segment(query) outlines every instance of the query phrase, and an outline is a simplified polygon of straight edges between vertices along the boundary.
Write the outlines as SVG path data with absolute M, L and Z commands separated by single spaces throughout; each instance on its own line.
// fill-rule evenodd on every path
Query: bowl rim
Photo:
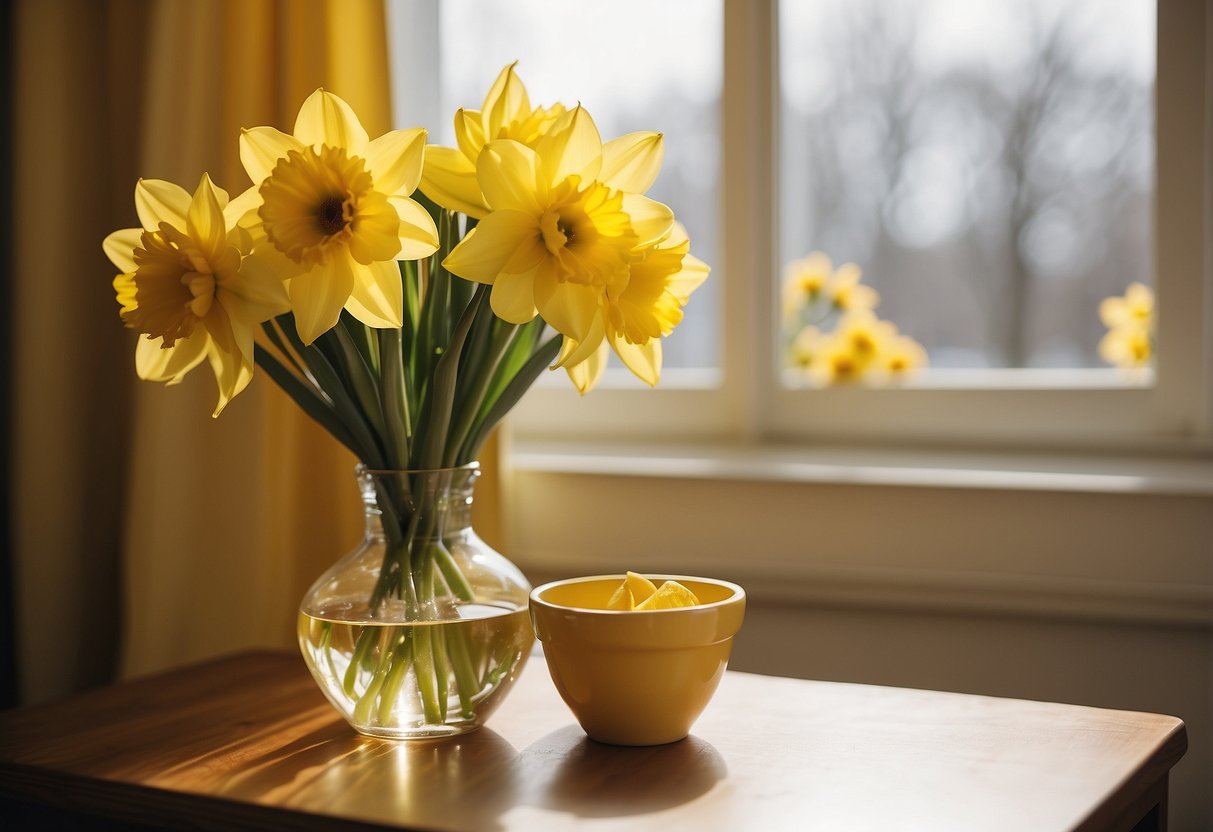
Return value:
M 680 582 L 687 581 L 711 584 L 732 590 L 732 595 L 719 601 L 694 605 L 695 606 L 647 610 L 611 610 L 559 604 L 540 597 L 541 593 L 558 586 L 607 580 L 614 581 L 623 581 L 627 574 L 620 573 L 576 577 L 551 581 L 532 589 L 529 598 L 532 607 L 539 606 L 555 611 L 574 611 L 581 613 L 609 616 L 657 615 L 673 613 L 680 613 L 717 608 L 745 601 L 747 596 L 744 588 L 738 584 L 721 579 L 699 576 L 652 573 L 638 573 L 651 580 L 656 579 L 662 581 L 672 580 Z

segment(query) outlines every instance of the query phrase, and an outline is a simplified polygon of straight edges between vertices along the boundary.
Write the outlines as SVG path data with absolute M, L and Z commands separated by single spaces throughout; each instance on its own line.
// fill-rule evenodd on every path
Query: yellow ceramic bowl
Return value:
M 724 672 L 734 636 L 742 624 L 745 608 L 745 592 L 739 585 L 715 579 L 667 575 L 646 575 L 658 586 L 665 580 L 676 580 L 695 593 L 701 605 L 660 610 L 624 611 L 605 609 L 608 599 L 625 577 L 621 575 L 577 578 L 549 583 L 531 591 L 530 612 L 535 631 L 543 647 L 553 682 L 587 734 L 597 741 L 620 745 L 658 745 L 683 739 L 712 696 Z

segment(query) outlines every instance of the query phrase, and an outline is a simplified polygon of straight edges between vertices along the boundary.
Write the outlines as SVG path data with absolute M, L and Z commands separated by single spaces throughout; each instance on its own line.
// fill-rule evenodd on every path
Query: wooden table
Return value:
M 512 829 L 741 830 L 1140 830 L 1165 828 L 1167 773 L 1187 749 L 1184 724 L 1173 717 L 945 693 L 776 678 L 730 672 L 690 738 L 672 745 L 634 750 L 588 742 L 553 689 L 541 657 L 534 656 L 505 703 L 484 729 L 452 742 L 392 743 L 359 737 L 326 704 L 297 655 L 252 652 L 116 686 L 56 704 L 0 713 L 0 817 L 52 828 L 128 828 L 132 822 L 154 828 L 224 829 Z

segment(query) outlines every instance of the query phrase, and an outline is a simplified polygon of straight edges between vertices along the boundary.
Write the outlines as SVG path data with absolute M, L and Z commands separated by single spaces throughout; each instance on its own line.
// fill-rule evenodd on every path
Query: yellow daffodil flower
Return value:
M 557 104 L 548 108 L 532 108 L 526 88 L 514 72 L 516 61 L 502 70 L 487 94 L 480 110 L 457 110 L 454 121 L 457 148 L 431 146 L 427 148 L 420 187 L 427 196 L 441 206 L 479 219 L 487 215 L 490 209 L 478 183 L 476 166 L 481 152 L 488 142 L 500 139 L 512 139 L 532 148 L 566 111 L 563 105 Z
M 902 379 L 911 375 L 916 371 L 928 365 L 928 356 L 926 351 L 917 341 L 907 336 L 899 335 L 886 342 L 878 360 L 883 370 L 893 379 Z
M 1144 284 L 1135 282 L 1128 287 L 1123 297 L 1115 296 L 1103 300 L 1099 310 L 1102 321 L 1110 329 L 1101 341 L 1098 348 L 1100 356 L 1106 361 L 1124 369 L 1133 369 L 1148 366 L 1153 353 L 1154 307 L 1155 302 L 1152 290 Z
M 878 319 L 869 309 L 847 312 L 834 331 L 818 349 L 810 371 L 819 382 L 825 384 L 843 384 L 861 380 L 875 382 L 883 381 L 888 376 L 884 358 L 890 346 L 898 338 L 896 327 L 891 322 Z
M 1148 366 L 1153 353 L 1152 339 L 1149 330 L 1138 326 L 1126 326 L 1111 329 L 1101 340 L 1097 349 L 1103 361 L 1128 370 Z
M 250 202 L 246 195 L 233 201 L 204 174 L 192 197 L 181 187 L 162 180 L 139 180 L 135 192 L 136 208 L 142 227 L 116 231 L 103 242 L 104 251 L 121 273 L 113 281 L 125 324 L 141 333 L 136 350 L 136 371 L 140 378 L 175 384 L 205 359 L 209 360 L 220 390 L 215 416 L 249 383 L 253 373 L 254 331 L 260 323 L 286 311 L 289 303 L 281 281 L 266 261 L 248 255 L 253 244 L 250 235 L 236 224 Z
M 834 334 L 835 338 L 844 343 L 846 347 L 865 368 L 874 361 L 897 335 L 897 327 L 888 321 L 878 319 L 870 310 L 861 309 L 849 312 L 841 319 Z
M 707 278 L 710 270 L 706 264 L 689 253 L 689 238 L 681 223 L 675 223 L 669 237 L 657 243 L 635 249 L 627 280 L 608 287 L 605 313 L 597 317 L 588 336 L 582 342 L 566 337 L 555 367 L 565 367 L 580 393 L 585 394 L 596 384 L 606 366 L 608 349 L 613 349 L 627 368 L 648 385 L 658 384 L 662 363 L 661 338 L 670 334 L 683 318 L 683 310 L 691 295 Z
M 862 379 L 871 366 L 871 362 L 855 352 L 847 338 L 829 337 L 825 342 L 810 369 L 813 376 L 822 385 L 854 383 Z
M 846 263 L 839 267 L 831 276 L 826 290 L 836 308 L 845 311 L 874 309 L 879 303 L 879 294 L 871 287 L 861 284 L 861 271 L 854 263 Z
M 526 323 L 538 313 L 553 328 L 582 345 L 582 353 L 570 365 L 587 358 L 607 331 L 604 316 L 627 320 L 628 312 L 610 308 L 624 297 L 637 252 L 653 247 L 670 237 L 674 222 L 670 208 L 640 195 L 656 177 L 661 153 L 635 152 L 650 140 L 643 134 L 630 134 L 604 147 L 589 112 L 579 107 L 563 115 L 533 148 L 513 140 L 496 140 L 486 145 L 477 162 L 477 178 L 491 210 L 442 263 L 450 273 L 493 286 L 489 301 L 496 315 L 511 323 Z
M 823 252 L 811 252 L 806 258 L 791 261 L 786 267 L 783 291 L 783 306 L 785 318 L 790 324 L 794 324 L 798 315 L 806 306 L 814 303 L 819 299 L 829 283 L 832 275 L 832 265 L 830 259 Z
M 285 279 L 300 338 L 308 345 L 337 322 L 342 308 L 370 327 L 399 327 L 403 320 L 402 284 L 396 260 L 416 260 L 434 254 L 439 244 L 435 225 L 427 211 L 410 197 L 420 183 L 426 133 L 423 129 L 395 130 L 371 141 L 347 102 L 320 88 L 301 105 L 292 136 L 267 126 L 243 130 L 240 141 L 241 159 L 261 199 L 256 216 L 281 278 Z
M 1123 297 L 1113 296 L 1102 301 L 1099 309 L 1102 322 L 1109 328 L 1136 327 L 1148 329 L 1152 326 L 1154 307 L 1154 294 L 1148 286 L 1135 281 L 1127 289 Z

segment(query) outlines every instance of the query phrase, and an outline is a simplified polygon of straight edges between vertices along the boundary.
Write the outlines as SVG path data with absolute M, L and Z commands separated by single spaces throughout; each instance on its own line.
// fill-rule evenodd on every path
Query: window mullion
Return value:
M 722 108 L 723 182 L 722 218 L 725 285 L 723 310 L 720 323 L 723 340 L 722 360 L 730 427 L 738 440 L 754 441 L 765 432 L 764 416 L 773 397 L 775 380 L 766 333 L 772 332 L 774 253 L 772 234 L 773 221 L 774 93 L 776 66 L 775 0 L 724 0 L 724 75 Z

